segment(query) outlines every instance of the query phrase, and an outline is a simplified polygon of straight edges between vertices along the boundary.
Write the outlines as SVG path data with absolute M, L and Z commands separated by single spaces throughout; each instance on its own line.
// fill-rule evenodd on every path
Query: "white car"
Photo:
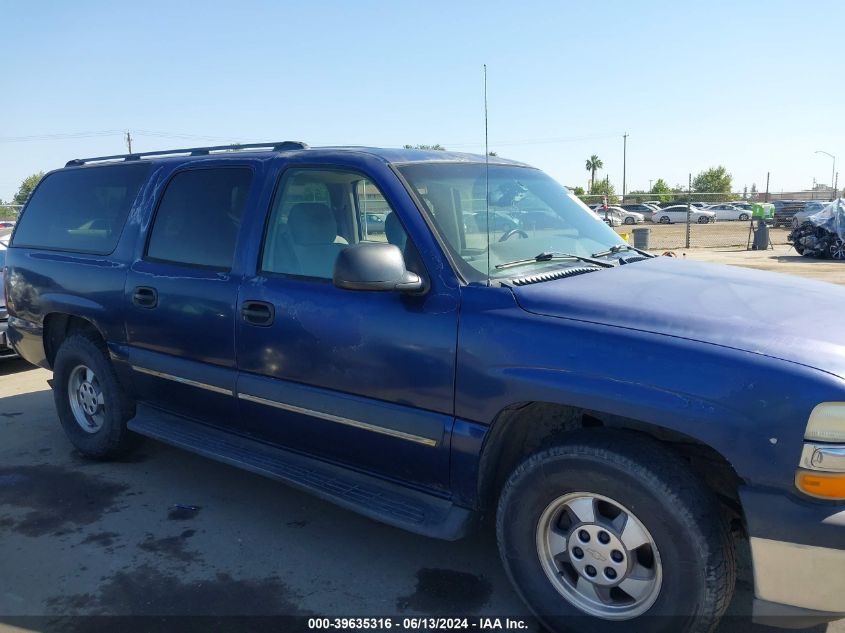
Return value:
M 612 227 L 622 225 L 622 219 L 618 216 L 612 213 L 605 213 L 604 208 L 603 210 L 599 204 L 598 208 L 590 208 L 599 220 L 604 222 Z
M 687 205 L 674 205 L 658 210 L 653 216 L 652 221 L 658 223 L 664 224 L 679 223 L 686 223 L 688 210 Z M 716 215 L 713 211 L 698 209 L 692 206 L 690 216 L 690 221 L 701 224 L 711 223 L 716 221 Z
M 620 218 L 623 224 L 632 225 L 642 223 L 645 221 L 645 216 L 641 213 L 631 210 L 627 210 L 617 206 L 610 206 L 607 211 L 608 213 Z
M 733 220 L 746 221 L 751 218 L 751 211 L 741 208 L 731 204 L 723 203 L 709 206 L 706 210 L 714 212 L 717 220 Z

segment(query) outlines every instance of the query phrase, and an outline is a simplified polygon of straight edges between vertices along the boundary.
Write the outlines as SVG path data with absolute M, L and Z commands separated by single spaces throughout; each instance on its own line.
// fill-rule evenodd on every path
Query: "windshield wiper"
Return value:
M 586 257 L 573 254 L 558 252 L 543 252 L 529 259 L 516 260 L 496 265 L 495 268 L 500 269 L 535 263 L 557 260 L 576 260 L 591 263 L 604 268 L 613 267 L 615 265 L 590 257 Z
M 646 252 L 626 244 L 619 244 L 613 246 L 606 250 L 591 254 L 592 258 L 604 257 L 624 251 L 633 251 L 638 253 L 647 257 L 655 257 L 650 253 Z

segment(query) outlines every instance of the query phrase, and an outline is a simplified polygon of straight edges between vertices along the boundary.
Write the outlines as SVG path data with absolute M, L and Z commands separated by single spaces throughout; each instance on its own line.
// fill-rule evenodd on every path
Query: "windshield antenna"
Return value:
M 490 277 L 491 273 L 490 264 L 490 233 L 489 186 L 489 155 L 488 132 L 488 111 L 487 88 L 487 67 L 485 63 L 483 66 L 484 88 L 484 121 L 485 143 L 485 194 L 486 216 L 487 264 L 487 285 L 490 286 Z

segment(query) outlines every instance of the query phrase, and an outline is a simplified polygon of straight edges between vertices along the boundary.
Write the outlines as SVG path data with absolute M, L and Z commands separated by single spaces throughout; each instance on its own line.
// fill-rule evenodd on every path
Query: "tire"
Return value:
M 738 219 L 741 221 L 748 221 L 749 219 L 749 218 L 748 214 L 744 213 L 741 213 Z
M 701 633 L 713 630 L 730 602 L 734 589 L 736 564 L 728 530 L 713 494 L 692 474 L 681 459 L 657 443 L 632 433 L 604 431 L 580 433 L 565 443 L 534 454 L 514 470 L 501 492 L 497 514 L 497 535 L 500 554 L 510 580 L 533 612 L 553 631 L 618 632 L 634 630 L 656 632 L 683 631 Z M 562 560 L 583 565 L 584 561 L 594 562 L 605 575 L 595 580 L 618 584 L 614 587 L 600 587 L 616 611 L 599 602 L 580 606 L 574 583 L 591 570 L 585 568 L 580 572 Z M 559 502 L 567 508 L 593 496 L 594 523 L 582 523 L 569 511 L 560 513 L 571 520 L 564 526 L 551 509 Z M 637 547 L 637 539 L 626 538 L 632 549 L 625 547 L 624 528 L 608 528 L 614 510 L 621 510 L 613 521 L 629 522 L 650 540 Z M 637 603 L 636 592 L 618 594 L 625 581 L 650 583 Z M 563 559 L 548 557 L 551 542 L 570 554 Z M 555 524 L 566 536 L 553 539 L 542 526 Z M 610 580 L 605 565 L 617 565 L 616 581 Z M 593 538 L 584 545 L 581 528 L 587 528 Z M 575 558 L 574 544 L 583 546 L 580 563 Z M 611 539 L 609 545 L 598 544 L 602 536 Z M 605 610 L 597 615 L 584 609 Z M 650 577 L 640 582 L 633 576 Z M 621 545 L 621 550 L 603 550 Z
M 127 429 L 126 422 L 134 416 L 134 404 L 128 397 L 120 385 L 104 345 L 96 336 L 86 333 L 76 333 L 68 337 L 59 348 L 53 365 L 54 379 L 54 401 L 61 424 L 69 440 L 82 455 L 91 459 L 104 460 L 124 455 L 140 443 L 140 437 Z
M 700 216 L 697 221 L 698 224 L 705 224 L 710 222 L 710 218 L 706 216 Z
M 659 220 L 659 223 L 664 224 L 670 224 L 671 222 L 670 218 L 667 216 L 661 216 Z
M 635 218 L 631 217 L 626 217 L 624 221 L 625 224 L 628 225 L 634 225 L 636 222 Z

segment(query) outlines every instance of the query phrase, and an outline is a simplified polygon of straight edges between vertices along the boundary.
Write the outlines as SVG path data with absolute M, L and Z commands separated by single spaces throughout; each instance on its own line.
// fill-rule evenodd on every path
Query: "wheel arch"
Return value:
M 52 369 L 58 350 L 64 340 L 73 333 L 83 331 L 96 337 L 105 344 L 106 339 L 103 333 L 91 319 L 63 312 L 51 312 L 43 318 L 43 337 L 45 357 L 50 368 Z
M 707 442 L 676 429 L 658 423 L 560 403 L 532 401 L 515 403 L 506 407 L 497 415 L 484 440 L 479 460 L 478 493 L 479 505 L 484 509 L 494 507 L 500 491 L 513 469 L 526 458 L 537 451 L 557 443 L 565 442 L 569 435 L 586 430 L 597 433 L 612 429 L 648 437 L 681 457 L 695 474 L 713 491 L 725 510 L 730 520 L 742 525 L 742 514 L 738 491 L 743 480 L 728 459 Z

